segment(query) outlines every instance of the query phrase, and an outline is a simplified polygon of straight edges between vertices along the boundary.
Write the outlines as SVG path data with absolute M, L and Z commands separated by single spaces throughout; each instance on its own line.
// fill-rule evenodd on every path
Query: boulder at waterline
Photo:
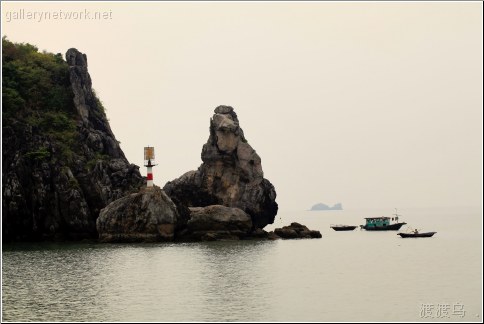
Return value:
M 281 228 L 277 228 L 273 231 L 276 235 L 283 239 L 287 239 L 308 238 L 321 238 L 322 236 L 320 232 L 315 230 L 310 230 L 305 226 L 299 223 L 293 222 L 289 226 L 285 226 Z
M 121 198 L 111 203 L 100 211 L 100 215 L 96 222 L 97 230 L 99 234 L 99 238 L 101 242 L 135 242 L 174 241 L 175 233 L 178 218 L 179 218 L 176 206 L 166 194 L 157 186 L 149 188 L 143 188 L 137 193 L 131 194 Z
M 246 237 L 251 230 L 252 226 L 251 217 L 241 209 L 228 207 L 220 205 L 212 205 L 205 207 L 193 207 L 189 208 L 190 212 L 190 219 L 188 220 L 186 229 L 179 233 L 181 239 L 190 240 L 237 240 Z

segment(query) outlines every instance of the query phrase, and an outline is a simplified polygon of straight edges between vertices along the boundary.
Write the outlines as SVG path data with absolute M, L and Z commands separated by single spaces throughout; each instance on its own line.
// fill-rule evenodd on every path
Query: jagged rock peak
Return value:
M 202 151 L 202 160 L 205 162 L 211 159 L 214 155 L 223 154 L 229 154 L 235 151 L 239 145 L 240 142 L 246 143 L 247 142 L 244 136 L 243 130 L 240 128 L 238 119 L 236 114 L 232 107 L 226 106 L 220 106 L 215 109 L 215 113 L 210 120 L 210 136 Z
M 221 105 L 217 107 L 216 107 L 214 111 L 215 114 L 226 115 L 230 115 L 232 120 L 238 125 L 239 121 L 238 120 L 237 115 L 234 110 L 234 108 L 230 106 Z
M 87 56 L 79 51 L 75 48 L 70 48 L 66 53 L 66 60 L 69 66 L 79 66 L 88 68 L 87 67 Z
M 211 136 L 216 130 L 220 130 L 226 132 L 232 132 L 239 136 L 245 141 L 244 135 L 242 130 L 239 126 L 239 121 L 233 107 L 221 105 L 215 108 L 213 117 L 211 119 Z
M 74 103 L 82 122 L 86 125 L 88 124 L 94 110 L 98 111 L 101 109 L 98 106 L 95 96 L 92 90 L 92 82 L 87 69 L 87 56 L 73 47 L 66 52 L 66 60 L 69 66 L 69 71 L 70 79 L 74 96 Z
M 87 56 L 73 47 L 66 52 L 66 60 L 69 66 L 69 75 L 71 86 L 74 95 L 73 102 L 81 121 L 83 134 L 90 141 L 97 150 L 114 157 L 125 157 L 111 129 L 103 107 L 92 88 L 92 82 L 87 67 Z
M 229 106 L 221 105 L 217 107 L 216 107 L 214 111 L 217 114 L 229 114 L 234 111 L 233 107 Z

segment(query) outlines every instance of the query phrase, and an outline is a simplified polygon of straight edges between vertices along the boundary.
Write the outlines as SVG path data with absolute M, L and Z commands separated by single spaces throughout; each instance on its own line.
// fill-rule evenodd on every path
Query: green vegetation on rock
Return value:
M 73 101 L 74 96 L 69 79 L 69 67 L 60 54 L 42 53 L 33 45 L 20 43 L 12 43 L 3 36 L 2 41 L 3 48 L 2 52 L 3 74 L 2 94 L 3 106 L 2 122 L 4 126 L 13 125 L 23 128 L 32 128 L 32 133 L 40 135 L 46 139 L 56 142 L 63 159 L 69 161 L 72 157 L 75 143 L 76 131 L 76 113 Z M 28 152 L 24 155 L 28 157 L 44 158 L 48 157 L 44 148 L 37 151 Z
M 62 58 L 61 54 L 40 53 L 36 47 L 30 44 L 16 43 L 12 43 L 3 36 L 2 40 L 3 86 L 2 84 L 3 95 L 3 113 L 9 116 L 16 116 L 20 109 L 24 109 L 31 113 L 38 111 L 47 110 L 61 114 L 67 114 L 72 116 L 74 113 L 72 100 L 73 94 L 70 88 L 69 75 L 69 69 L 67 64 Z

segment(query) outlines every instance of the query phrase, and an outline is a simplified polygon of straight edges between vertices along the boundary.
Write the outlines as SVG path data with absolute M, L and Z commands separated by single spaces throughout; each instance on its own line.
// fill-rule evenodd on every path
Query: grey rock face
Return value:
M 215 113 L 210 121 L 210 135 L 207 143 L 203 146 L 201 156 L 203 163 L 197 171 L 191 171 L 186 173 L 179 178 L 167 183 L 163 188 L 171 198 L 189 207 L 203 207 L 216 204 L 231 207 L 240 208 L 251 216 L 253 228 L 261 228 L 273 222 L 278 209 L 275 190 L 273 186 L 263 175 L 261 159 L 254 149 L 247 143 L 236 114 L 232 107 L 226 106 L 220 106 L 215 109 Z
M 124 154 L 121 150 L 110 127 L 102 107 L 93 90 L 90 76 L 87 69 L 87 56 L 76 49 L 72 48 L 66 52 L 66 59 L 69 66 L 69 74 L 72 90 L 74 94 L 74 105 L 82 122 L 81 134 L 88 149 L 94 150 L 105 153 L 114 158 L 125 158 Z
M 69 66 L 70 72 L 70 79 L 74 95 L 74 103 L 79 115 L 84 123 L 88 123 L 89 114 L 90 108 L 95 101 L 91 88 L 92 84 L 90 76 L 87 70 L 87 56 L 79 52 L 77 49 L 71 48 L 66 53 L 66 60 Z
M 181 238 L 197 240 L 239 239 L 248 235 L 252 227 L 251 217 L 246 213 L 240 209 L 227 207 L 219 205 L 212 205 L 205 207 L 194 207 L 190 208 L 190 219 L 188 220 L 186 230 L 180 233 Z
M 178 216 L 177 210 L 175 205 L 167 195 L 158 187 L 152 187 L 150 188 L 143 188 L 140 192 L 131 194 L 114 201 L 100 211 L 100 215 L 96 222 L 96 225 L 100 241 L 105 242 L 133 242 L 146 241 L 150 242 L 159 241 L 173 241 L 175 236 L 175 232 Z

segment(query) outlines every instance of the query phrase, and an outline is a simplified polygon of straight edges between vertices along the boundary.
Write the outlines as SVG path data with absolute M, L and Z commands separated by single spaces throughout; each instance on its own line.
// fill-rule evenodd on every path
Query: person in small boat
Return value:
M 416 228 L 414 231 L 414 234 L 418 234 L 418 230 Z

